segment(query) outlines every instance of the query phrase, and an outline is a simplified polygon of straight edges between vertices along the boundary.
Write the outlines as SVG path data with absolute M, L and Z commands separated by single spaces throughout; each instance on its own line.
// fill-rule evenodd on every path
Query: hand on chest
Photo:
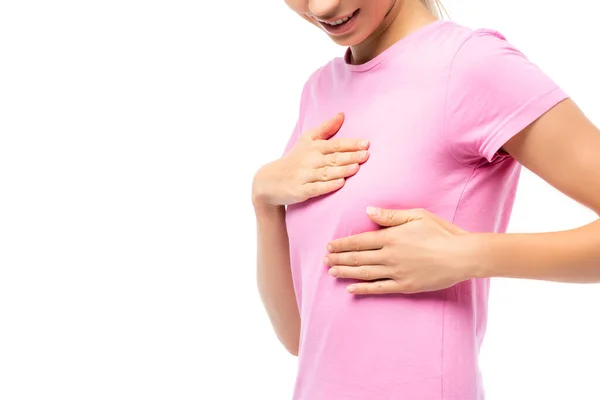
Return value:
M 352 208 L 362 214 L 364 207 L 371 205 L 388 208 L 423 207 L 437 191 L 436 179 L 439 183 L 443 170 L 439 157 L 446 156 L 437 137 L 441 137 L 439 130 L 432 121 L 426 119 L 409 110 L 402 112 L 396 112 L 388 106 L 387 108 L 373 106 L 358 110 L 347 112 L 344 124 L 334 137 L 339 138 L 366 138 L 370 142 L 369 157 L 356 174 L 348 178 L 341 190 L 307 201 L 302 207 L 319 213 L 336 213 Z M 317 125 L 326 117 L 323 112 L 307 115 L 305 126 Z

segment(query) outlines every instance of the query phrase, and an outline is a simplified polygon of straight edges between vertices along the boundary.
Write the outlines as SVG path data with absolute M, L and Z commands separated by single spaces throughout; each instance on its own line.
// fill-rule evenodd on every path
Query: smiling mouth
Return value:
M 334 27 L 338 27 L 346 23 L 352 19 L 357 13 L 358 9 L 351 14 L 339 19 L 327 21 L 317 20 L 320 23 L 326 26 Z

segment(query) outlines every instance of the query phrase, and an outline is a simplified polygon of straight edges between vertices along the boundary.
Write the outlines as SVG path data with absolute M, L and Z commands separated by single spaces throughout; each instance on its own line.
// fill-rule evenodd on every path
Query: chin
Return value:
M 370 36 L 368 33 L 359 32 L 355 32 L 348 36 L 336 36 L 328 35 L 333 42 L 340 46 L 344 47 L 348 47 L 355 46 L 363 42 Z

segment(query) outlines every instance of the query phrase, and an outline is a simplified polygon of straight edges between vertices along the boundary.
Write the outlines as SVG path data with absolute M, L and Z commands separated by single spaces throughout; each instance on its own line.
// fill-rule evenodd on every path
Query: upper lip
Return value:
M 351 16 L 356 12 L 354 11 L 350 13 L 343 16 L 329 19 L 325 20 L 314 17 L 320 22 L 327 23 L 332 23 L 343 19 Z

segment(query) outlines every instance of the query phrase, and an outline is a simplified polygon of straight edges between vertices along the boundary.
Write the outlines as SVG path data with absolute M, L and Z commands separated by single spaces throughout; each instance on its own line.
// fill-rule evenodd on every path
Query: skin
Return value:
M 257 282 L 261 298 L 276 334 L 280 341 L 291 354 L 297 355 L 299 342 L 300 320 L 291 274 L 288 236 L 285 221 L 285 205 L 298 203 L 312 197 L 332 192 L 344 186 L 345 178 L 357 173 L 360 165 L 368 160 L 368 142 L 360 139 L 340 139 L 332 138 L 343 123 L 345 117 L 340 113 L 316 128 L 303 134 L 285 157 L 265 165 L 256 173 L 253 182 L 252 197 L 257 223 Z
M 443 289 L 472 278 L 503 277 L 577 283 L 600 283 L 600 220 L 575 229 L 557 232 L 522 234 L 468 232 L 423 209 L 398 210 L 380 209 L 374 205 L 365 210 L 371 219 L 385 228 L 334 240 L 324 246 L 324 261 L 333 279 L 353 278 L 363 282 L 347 286 L 352 295 L 423 292 Z M 255 175 L 252 194 L 258 229 L 258 280 L 261 296 L 279 338 L 291 354 L 297 354 L 300 321 L 291 276 L 284 206 L 339 189 L 344 183 L 344 176 L 360 172 L 360 165 L 369 158 L 357 159 L 360 139 L 343 142 L 333 137 L 343 121 L 343 116 L 336 116 L 322 126 L 304 134 L 287 155 L 262 167 Z M 600 130 L 589 121 L 572 99 L 561 102 L 506 143 L 502 149 L 531 171 L 572 199 L 600 214 Z M 358 28 L 349 35 L 330 36 L 338 45 L 351 47 L 353 64 L 363 63 L 373 58 L 399 39 L 436 19 L 418 0 L 285 0 L 290 8 L 319 29 L 323 29 L 318 20 L 335 20 L 360 8 Z M 352 170 L 347 169 L 349 164 L 359 164 Z
M 338 45 L 352 48 L 352 63 L 359 64 L 366 62 L 382 52 L 398 40 L 423 26 L 435 21 L 435 17 L 417 0 L 285 0 L 286 4 L 300 16 L 324 32 Z M 331 35 L 325 31 L 319 21 L 331 21 L 350 14 L 360 8 L 360 23 L 357 29 L 346 35 L 337 36 Z
M 371 219 L 383 226 L 390 227 L 379 232 L 369 232 L 333 241 L 328 244 L 326 259 L 331 268 L 329 273 L 338 278 L 355 278 L 367 281 L 378 280 L 349 286 L 348 290 L 355 294 L 412 293 L 442 289 L 471 278 L 504 277 L 574 283 L 600 283 L 600 220 L 595 221 L 579 228 L 556 232 L 521 234 L 467 232 L 424 210 L 377 210 Z M 506 143 L 504 150 L 537 175 L 572 199 L 600 214 L 600 158 L 596 157 L 600 149 L 600 130 L 592 124 L 572 100 L 564 100 Z

